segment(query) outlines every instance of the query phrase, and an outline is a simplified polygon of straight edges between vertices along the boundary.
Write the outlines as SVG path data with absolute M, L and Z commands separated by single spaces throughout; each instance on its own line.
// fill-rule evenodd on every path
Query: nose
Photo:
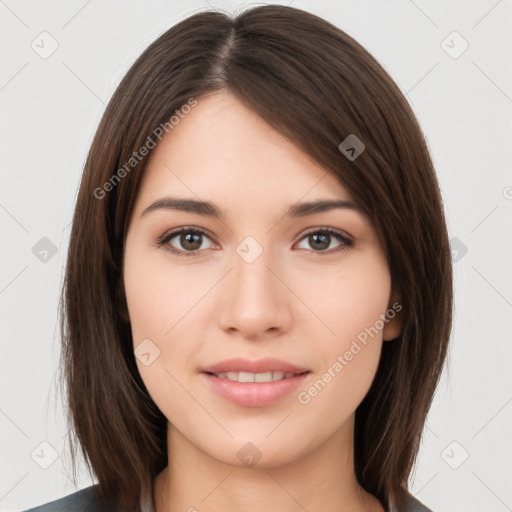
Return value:
M 276 335 L 289 329 L 292 318 L 291 310 L 293 295 L 284 283 L 285 279 L 279 270 L 276 260 L 271 259 L 269 253 L 264 250 L 260 256 L 250 264 L 237 254 L 233 255 L 233 269 L 226 277 L 221 294 L 221 310 L 219 316 L 219 325 L 223 330 L 232 334 L 236 332 L 243 338 L 252 339 L 259 339 L 272 333 Z

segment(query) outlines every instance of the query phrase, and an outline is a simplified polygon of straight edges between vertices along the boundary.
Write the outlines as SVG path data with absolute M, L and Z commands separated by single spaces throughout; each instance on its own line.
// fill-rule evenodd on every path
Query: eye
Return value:
M 211 240 L 204 230 L 197 228 L 181 228 L 167 233 L 157 240 L 157 245 L 174 254 L 189 256 L 195 256 L 199 250 L 211 248 L 212 247 L 204 247 L 203 243 L 205 239 Z
M 318 228 L 314 231 L 311 231 L 304 236 L 301 241 L 306 241 L 314 250 L 313 252 L 330 254 L 346 250 L 354 245 L 353 241 L 339 232 L 330 228 Z M 340 243 L 328 251 L 326 251 L 331 245 L 333 238 Z
M 174 230 L 165 234 L 156 241 L 156 245 L 174 254 L 181 256 L 196 256 L 202 250 L 212 248 L 212 245 L 205 247 L 203 244 L 205 240 L 211 241 L 210 236 L 203 230 L 199 228 L 186 227 Z M 316 228 L 316 230 L 309 232 L 301 238 L 300 243 L 304 241 L 312 248 L 314 253 L 322 254 L 331 254 L 341 252 L 348 249 L 355 244 L 350 238 L 331 228 Z M 339 243 L 334 248 L 330 247 L 333 241 L 333 239 Z M 302 249 L 307 249 L 307 247 L 298 247 Z

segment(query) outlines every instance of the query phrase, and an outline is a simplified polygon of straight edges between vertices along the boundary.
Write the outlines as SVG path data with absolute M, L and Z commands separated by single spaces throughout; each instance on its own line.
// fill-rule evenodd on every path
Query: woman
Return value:
M 441 195 L 424 136 L 404 96 L 376 60 L 349 35 L 320 18 L 299 9 L 269 5 L 250 9 L 232 18 L 217 12 L 200 12 L 177 24 L 152 43 L 126 74 L 105 111 L 86 162 L 73 221 L 62 300 L 63 374 L 68 389 L 73 463 L 80 448 L 98 484 L 34 510 L 144 510 L 153 511 L 280 510 L 413 511 L 428 510 L 406 490 L 426 418 L 447 352 L 452 320 L 452 268 Z

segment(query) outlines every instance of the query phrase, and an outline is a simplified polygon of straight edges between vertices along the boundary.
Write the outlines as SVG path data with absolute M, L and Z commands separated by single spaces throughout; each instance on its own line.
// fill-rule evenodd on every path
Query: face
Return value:
M 218 461 L 237 466 L 247 464 L 246 455 L 259 457 L 258 467 L 271 467 L 293 461 L 315 450 L 335 434 L 350 432 L 356 409 L 368 391 L 377 368 L 383 340 L 399 335 L 398 309 L 383 248 L 369 220 L 359 210 L 347 206 L 312 212 L 287 211 L 305 202 L 353 200 L 341 183 L 226 91 L 198 99 L 198 103 L 151 152 L 126 236 L 123 275 L 138 370 L 152 398 L 182 439 Z M 163 205 L 166 198 L 209 202 L 213 207 L 196 210 L 186 203 Z M 229 360 L 235 358 L 241 359 L 242 367 Z

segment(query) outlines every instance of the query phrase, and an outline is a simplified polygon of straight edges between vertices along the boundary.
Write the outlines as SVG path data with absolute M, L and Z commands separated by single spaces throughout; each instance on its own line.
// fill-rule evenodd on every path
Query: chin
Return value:
M 243 469 L 270 469 L 283 466 L 292 463 L 300 457 L 302 450 L 299 450 L 296 443 L 288 436 L 276 436 L 273 440 L 265 439 L 269 432 L 258 436 L 248 436 L 247 434 L 242 437 L 236 437 L 224 443 L 217 443 L 213 446 L 210 446 L 204 451 L 214 459 L 221 463 Z

